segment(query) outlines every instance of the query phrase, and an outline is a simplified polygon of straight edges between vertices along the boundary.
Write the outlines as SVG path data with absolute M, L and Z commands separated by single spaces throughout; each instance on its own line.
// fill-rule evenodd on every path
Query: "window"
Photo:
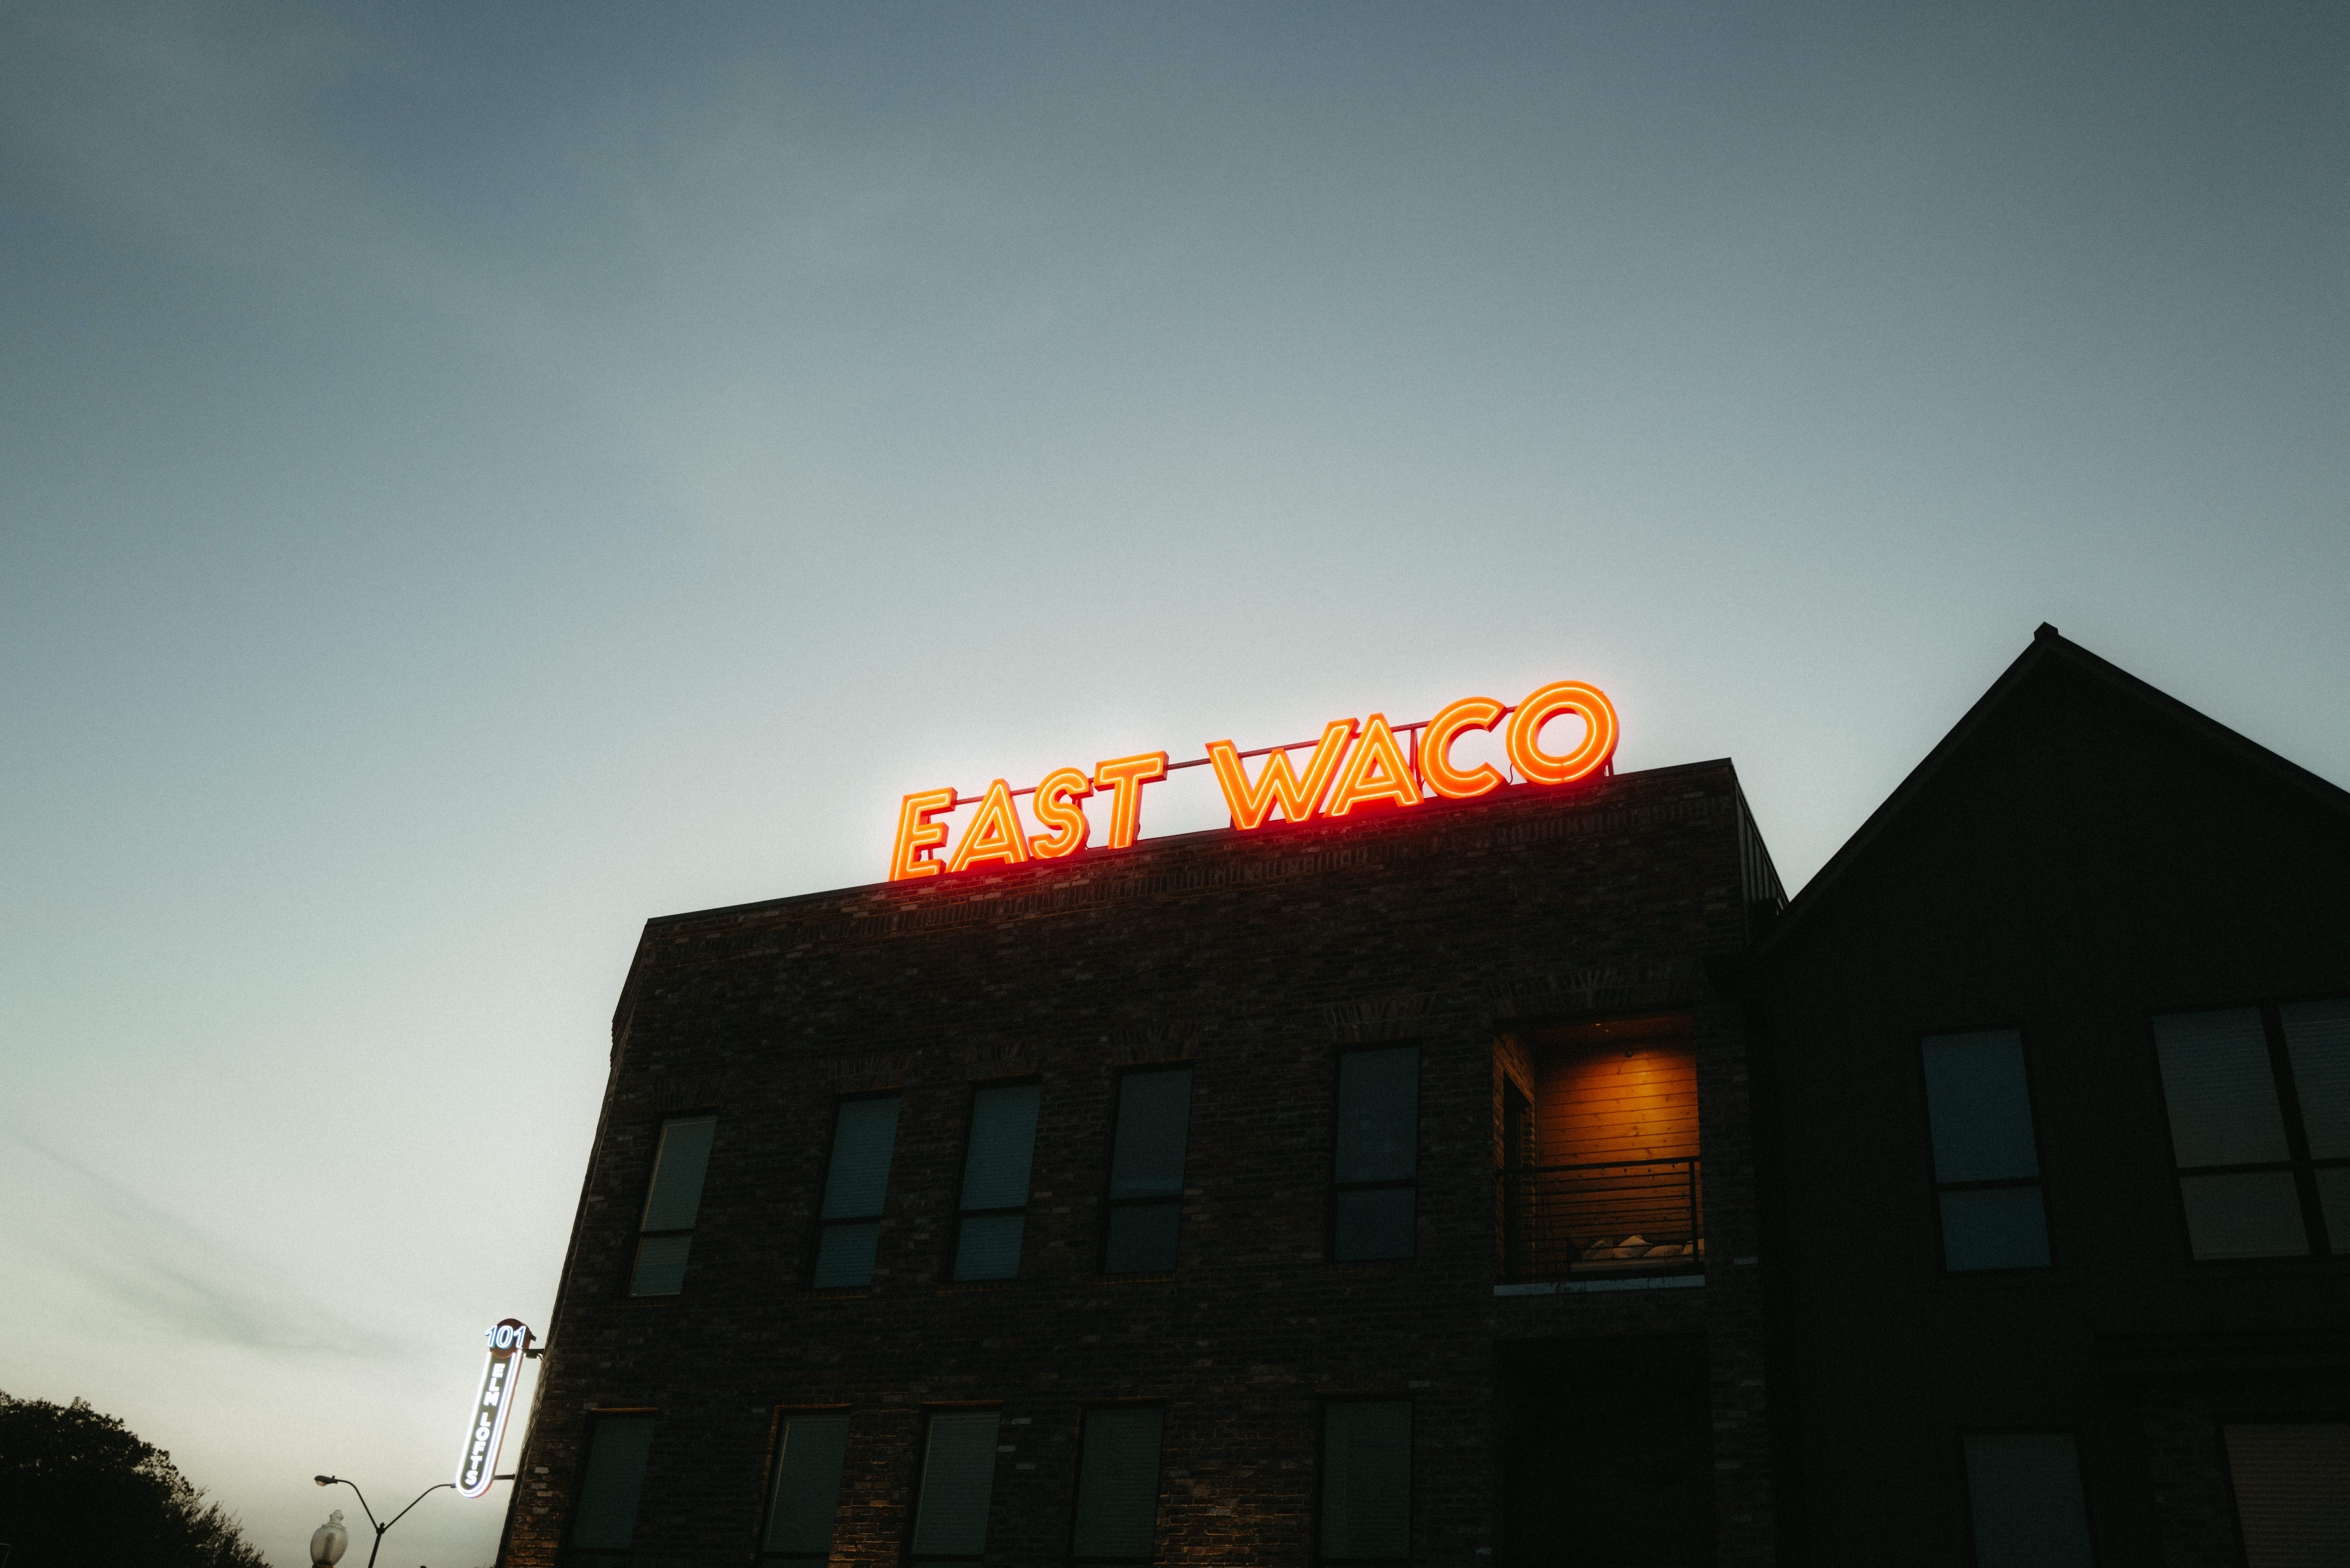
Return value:
M 1128 1074 L 1120 1082 L 1113 1147 L 1102 1271 L 1112 1274 L 1171 1271 L 1176 1263 L 1192 1070 L 1183 1067 Z
M 2293 1256 L 2350 1251 L 2350 997 L 2324 1001 L 2158 1015 L 2154 1031 L 2191 1250 L 2198 1261 Z
M 847 1413 L 791 1415 L 784 1420 L 761 1557 L 763 1564 L 829 1559 L 848 1432 Z
M 1945 1269 L 1955 1272 L 2047 1267 L 2050 1256 L 2031 1104 L 2019 1032 L 2005 1030 L 1924 1037 L 1921 1045 Z
M 1146 1563 L 1151 1560 L 1154 1542 L 1164 1412 L 1160 1407 L 1126 1407 L 1091 1408 L 1084 1416 L 1071 1561 L 1082 1563 Z
M 677 1294 L 681 1291 L 690 1244 L 714 1135 L 715 1116 L 672 1118 L 663 1124 L 655 1159 L 654 1171 L 640 1224 L 640 1237 L 631 1280 L 630 1295 L 641 1296 Z
M 1408 1258 L 1414 1254 L 1416 1222 L 1417 1093 L 1419 1053 L 1416 1045 L 1350 1052 L 1339 1057 L 1334 1179 L 1333 1258 L 1340 1262 Z
M 2012 1432 L 1968 1434 L 1963 1440 L 1965 1472 L 1973 1538 L 1975 1568 L 2091 1568 L 2093 1561 L 2074 1438 L 2069 1433 Z
M 1027 1084 L 981 1088 L 973 1096 L 970 1137 L 963 1174 L 952 1277 L 957 1282 L 1010 1279 L 1017 1276 L 1039 1104 L 1039 1086 Z
M 990 1411 L 935 1411 L 929 1416 L 916 1508 L 911 1556 L 914 1561 L 980 1561 L 984 1552 L 996 1453 L 999 1412 Z
M 1347 1400 L 1326 1403 L 1321 1460 L 1319 1561 L 1326 1563 L 1382 1563 L 1407 1560 L 1410 1552 L 1411 1410 L 1409 1400 Z
M 2350 1423 L 2293 1423 L 2227 1424 L 2222 1430 L 2247 1568 L 2298 1568 L 2303 1564 L 2350 1563 L 2350 1490 L 2343 1481 L 2350 1473 Z
M 837 1107 L 831 1152 L 818 1226 L 818 1240 L 809 1281 L 814 1288 L 864 1287 L 871 1282 L 900 1101 L 898 1096 L 846 1100 Z
M 587 1458 L 572 1516 L 570 1536 L 564 1556 L 567 1563 L 626 1563 L 645 1477 L 654 1421 L 650 1414 L 598 1416 L 591 1426 Z

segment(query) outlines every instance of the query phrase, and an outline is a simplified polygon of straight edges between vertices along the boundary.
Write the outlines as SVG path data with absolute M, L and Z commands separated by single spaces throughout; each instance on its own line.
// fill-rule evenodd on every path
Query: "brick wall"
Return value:
M 501 1562 L 554 1562 L 594 1407 L 660 1411 L 637 1539 L 641 1563 L 747 1563 L 779 1407 L 847 1407 L 853 1427 L 835 1561 L 901 1560 L 923 1408 L 989 1401 L 1004 1413 L 988 1562 L 1047 1563 L 1066 1554 L 1078 1416 L 1087 1401 L 1150 1397 L 1167 1403 L 1159 1561 L 1273 1564 L 1310 1561 L 1319 1399 L 1332 1395 L 1407 1396 L 1415 1405 L 1414 1562 L 1469 1568 L 1496 1562 L 1502 1500 L 1495 1367 L 1501 1341 L 1584 1335 L 1698 1334 L 1709 1343 L 1722 1562 L 1770 1561 L 1744 1060 L 1736 1012 L 1705 985 L 1703 960 L 1742 945 L 1735 779 L 1721 763 L 1248 834 L 1201 834 L 1003 871 L 843 891 L 650 923 L 616 1019 L 615 1057 Z M 1702 1135 L 1711 1272 L 1703 1288 L 1495 1296 L 1496 1035 L 1586 1019 L 1666 1010 L 1687 1015 Z M 1326 1256 L 1336 1054 L 1350 1044 L 1413 1041 L 1422 1051 L 1417 1257 L 1340 1265 Z M 1196 1072 L 1179 1265 L 1172 1277 L 1107 1280 L 1096 1275 L 1115 1076 L 1121 1066 L 1178 1059 Z M 1043 1096 L 1021 1278 L 984 1286 L 944 1284 L 971 1084 L 1034 1075 Z M 904 1094 L 873 1287 L 848 1293 L 802 1289 L 836 1097 L 885 1087 Z M 661 1116 L 712 1107 L 720 1125 L 681 1295 L 635 1301 L 623 1294 Z

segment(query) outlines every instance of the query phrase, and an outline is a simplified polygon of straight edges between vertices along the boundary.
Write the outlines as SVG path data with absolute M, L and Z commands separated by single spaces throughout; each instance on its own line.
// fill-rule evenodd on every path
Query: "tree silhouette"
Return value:
M 165 1452 L 140 1439 L 118 1418 L 97 1412 L 82 1398 L 64 1407 L 43 1400 L 18 1400 L 0 1392 L 0 1540 L 13 1546 L 7 1568 L 266 1568 L 263 1556 L 244 1542 L 235 1520 L 180 1474 Z

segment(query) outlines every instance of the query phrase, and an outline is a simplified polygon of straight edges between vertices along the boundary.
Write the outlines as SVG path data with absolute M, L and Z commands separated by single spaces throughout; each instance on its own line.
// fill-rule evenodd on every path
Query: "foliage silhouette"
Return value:
M 19 1400 L 0 1392 L 0 1541 L 12 1544 L 8 1568 L 266 1568 L 265 1559 L 244 1541 L 236 1521 L 180 1474 L 166 1452 L 141 1440 L 118 1418 L 97 1412 L 82 1398 L 63 1406 L 41 1400 Z

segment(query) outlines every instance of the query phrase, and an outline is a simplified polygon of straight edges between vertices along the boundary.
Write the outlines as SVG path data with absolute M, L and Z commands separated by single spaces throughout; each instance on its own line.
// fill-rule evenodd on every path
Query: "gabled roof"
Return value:
M 2061 636 L 2054 625 L 2042 623 L 2031 644 L 1815 875 L 1773 923 L 1750 956 L 1759 957 L 1778 944 L 1814 908 L 1829 899 L 1843 877 L 2012 701 L 2034 678 L 2060 665 L 2103 683 L 2119 698 L 2175 725 L 2207 745 L 2234 757 L 2330 809 L 2350 818 L 2350 792 L 2276 754 Z

